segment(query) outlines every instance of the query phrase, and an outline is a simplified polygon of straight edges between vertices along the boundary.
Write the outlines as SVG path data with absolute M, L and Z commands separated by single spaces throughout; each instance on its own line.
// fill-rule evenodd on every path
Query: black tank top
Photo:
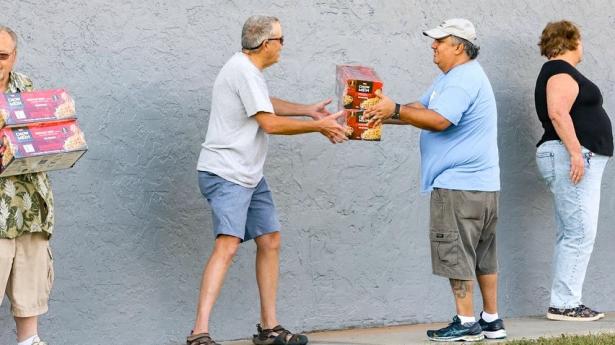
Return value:
M 564 73 L 569 75 L 578 83 L 579 92 L 570 112 L 576 135 L 581 145 L 595 153 L 608 156 L 613 156 L 613 139 L 611 122 L 606 112 L 602 106 L 603 102 L 602 94 L 597 86 L 566 61 L 560 60 L 551 60 L 544 64 L 536 81 L 535 94 L 535 105 L 538 117 L 545 131 L 537 146 L 548 140 L 560 140 L 548 115 L 546 97 L 546 90 L 548 79 L 554 75 Z

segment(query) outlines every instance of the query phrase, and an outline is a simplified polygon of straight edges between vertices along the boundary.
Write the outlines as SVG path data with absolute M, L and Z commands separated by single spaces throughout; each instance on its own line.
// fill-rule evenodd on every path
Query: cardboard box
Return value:
M 377 102 L 376 91 L 381 90 L 383 86 L 383 83 L 372 68 L 364 66 L 348 65 L 336 65 L 337 83 L 337 92 L 339 103 L 339 108 L 352 109 L 365 109 L 371 103 Z
M 363 110 L 377 103 L 379 99 L 376 95 L 376 91 L 383 89 L 383 83 L 372 68 L 366 66 L 350 65 L 336 65 L 336 92 L 338 100 L 338 109 L 345 109 L 346 114 L 344 123 L 347 137 L 352 140 L 359 140 L 380 141 L 381 137 L 382 125 L 370 129 L 367 125 L 368 121 L 363 120 Z
M 368 121 L 363 119 L 363 110 L 347 109 L 343 111 L 347 114 L 345 114 L 345 129 L 347 137 L 351 140 L 381 141 L 381 135 L 382 125 L 375 126 L 371 127 L 368 126 Z
M 25 124 L 58 121 L 75 118 L 75 104 L 72 98 L 62 89 L 54 89 L 52 90 L 46 90 L 27 92 L 2 94 L 0 97 L 0 127 L 8 126 L 9 127 L 20 126 Z
M 31 124 L 19 127 L 5 127 L 0 130 L 3 145 L 0 149 L 0 177 L 45 171 L 64 169 L 72 167 L 76 162 L 87 150 L 87 146 L 84 136 L 76 120 L 64 120 L 66 121 Z

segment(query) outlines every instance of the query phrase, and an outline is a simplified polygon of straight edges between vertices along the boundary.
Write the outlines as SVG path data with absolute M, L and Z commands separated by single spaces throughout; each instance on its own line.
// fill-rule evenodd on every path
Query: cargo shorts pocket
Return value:
M 440 229 L 449 228 L 451 223 L 450 211 L 445 198 L 444 191 L 440 189 L 434 189 L 431 194 L 430 201 L 430 229 Z
M 458 246 L 459 234 L 455 232 L 444 232 L 432 229 L 430 232 L 430 239 L 432 252 L 432 256 L 434 259 L 438 259 L 439 263 L 446 266 L 455 266 L 458 262 L 458 255 L 459 257 Z

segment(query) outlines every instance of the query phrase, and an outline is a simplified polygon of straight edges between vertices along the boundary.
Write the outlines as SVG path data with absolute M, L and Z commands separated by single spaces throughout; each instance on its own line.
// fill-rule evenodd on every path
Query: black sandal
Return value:
M 258 334 L 253 336 L 253 343 L 256 345 L 305 345 L 309 342 L 307 336 L 300 334 L 294 334 L 284 328 L 280 325 L 278 325 L 272 329 L 262 329 L 261 325 L 257 323 L 257 328 Z
M 198 334 L 193 334 L 187 337 L 186 345 L 222 345 L 218 343 L 217 343 L 210 337 L 209 333 L 200 333 Z

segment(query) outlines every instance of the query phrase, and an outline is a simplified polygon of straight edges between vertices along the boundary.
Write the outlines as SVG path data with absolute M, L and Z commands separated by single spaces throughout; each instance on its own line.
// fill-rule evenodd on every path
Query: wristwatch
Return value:
M 391 117 L 392 119 L 399 120 L 400 118 L 400 109 L 401 107 L 399 103 L 396 103 L 395 105 L 395 109 Z

